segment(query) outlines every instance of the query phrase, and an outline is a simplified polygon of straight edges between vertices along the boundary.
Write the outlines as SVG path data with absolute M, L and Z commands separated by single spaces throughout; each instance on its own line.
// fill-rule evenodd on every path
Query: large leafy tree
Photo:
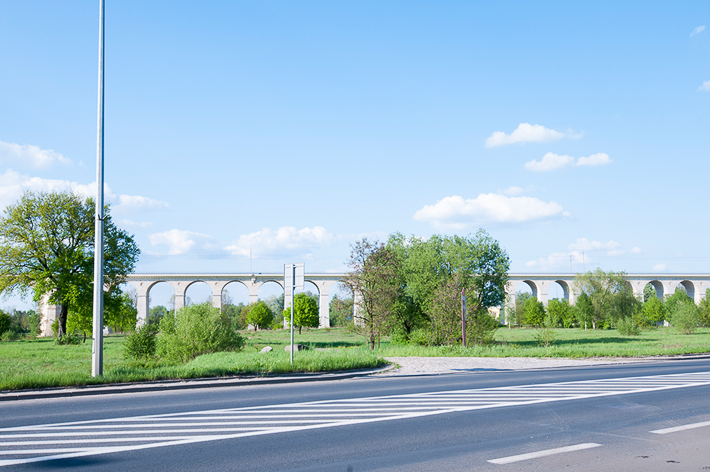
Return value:
M 247 323 L 256 327 L 256 329 L 263 329 L 269 326 L 273 320 L 273 313 L 270 307 L 263 301 L 259 300 L 256 304 L 252 306 L 247 315 L 246 319 Z
M 598 269 L 577 276 L 575 282 L 578 289 L 587 295 L 591 304 L 591 320 L 594 330 L 599 323 L 606 321 L 614 322 L 619 319 L 630 317 L 638 307 L 625 277 L 625 273 L 606 272 Z
M 366 339 L 370 349 L 374 349 L 380 338 L 387 330 L 389 321 L 397 307 L 402 294 L 402 287 L 400 273 L 400 259 L 396 253 L 381 243 L 364 238 L 353 245 L 348 265 L 352 271 L 343 278 L 343 283 L 354 293 L 356 310 L 354 315 L 355 327 Z
M 69 192 L 26 192 L 17 203 L 6 208 L 3 216 L 0 220 L 0 293 L 7 295 L 17 292 L 23 295 L 31 292 L 36 303 L 47 295 L 49 303 L 58 304 L 58 338 L 66 334 L 67 317 L 70 310 L 86 310 L 92 305 L 93 285 L 95 204 L 91 198 L 84 199 L 79 195 Z M 107 206 L 104 222 L 104 285 L 109 288 L 109 294 L 132 272 L 140 252 L 131 235 L 116 227 L 112 221 Z
M 299 330 L 299 334 L 301 334 L 302 327 L 311 327 L 315 328 L 319 327 L 319 308 L 318 306 L 317 297 L 309 292 L 294 294 L 294 327 L 298 327 Z M 290 321 L 291 311 L 290 307 L 286 307 L 283 311 L 284 319 Z

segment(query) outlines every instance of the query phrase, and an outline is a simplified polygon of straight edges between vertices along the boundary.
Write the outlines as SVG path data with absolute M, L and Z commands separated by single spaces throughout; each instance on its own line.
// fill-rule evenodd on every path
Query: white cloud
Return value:
M 115 208 L 117 210 L 125 212 L 137 210 L 154 209 L 168 208 L 169 204 L 165 202 L 141 196 L 119 195 L 118 198 L 118 203 Z
M 705 31 L 706 27 L 707 26 L 703 25 L 695 28 L 694 28 L 690 34 L 691 37 L 701 33 L 704 31 Z
M 490 193 L 480 195 L 474 199 L 465 199 L 459 196 L 446 197 L 433 205 L 426 205 L 415 213 L 414 220 L 430 222 L 434 227 L 443 228 L 459 229 L 483 222 L 508 223 L 522 223 L 534 221 L 548 220 L 564 216 L 571 216 L 561 205 L 555 202 L 547 202 L 531 197 L 509 197 L 504 195 Z
M 0 209 L 17 202 L 25 191 L 39 192 L 72 191 L 85 197 L 95 197 L 97 186 L 96 181 L 89 184 L 80 184 L 76 182 L 65 180 L 46 179 L 21 174 L 9 168 L 0 178 Z M 104 197 L 107 202 L 117 202 L 112 209 L 112 213 L 127 213 L 146 209 L 165 208 L 169 207 L 167 203 L 146 197 L 125 195 L 118 195 L 105 183 L 104 188 Z
M 72 188 L 78 184 L 69 181 L 61 180 L 46 179 L 24 175 L 9 169 L 2 175 L 0 175 L 0 206 L 3 208 L 16 202 L 22 195 L 26 191 L 41 192 L 64 191 Z
M 666 271 L 667 267 L 666 264 L 660 263 L 653 266 L 652 269 L 653 272 L 662 272 Z
M 570 270 L 570 266 L 578 267 L 582 267 L 586 264 L 593 264 L 596 260 L 577 251 L 573 251 L 568 253 L 554 253 L 546 257 L 526 262 L 526 267 L 537 269 L 543 271 L 552 271 L 550 270 L 566 271 Z
M 593 154 L 588 157 L 581 157 L 575 160 L 575 158 L 567 155 L 559 155 L 551 152 L 547 152 L 540 161 L 534 159 L 524 164 L 526 169 L 535 172 L 547 172 L 571 166 L 596 166 L 609 164 L 613 162 L 606 153 L 599 153 Z
M 502 193 L 511 196 L 515 196 L 520 195 L 524 193 L 524 189 L 520 187 L 516 186 L 511 186 L 499 193 Z
M 22 145 L 0 141 L 0 161 L 16 163 L 17 162 L 27 167 L 38 169 L 45 169 L 50 167 L 56 163 L 67 164 L 71 164 L 70 160 L 61 154 L 52 150 L 45 150 L 33 145 Z
M 611 240 L 607 242 L 596 241 L 585 238 L 579 238 L 573 243 L 568 245 L 569 252 L 559 252 L 553 253 L 546 257 L 542 257 L 536 260 L 531 260 L 526 263 L 526 267 L 549 271 L 554 270 L 561 270 L 565 271 L 570 270 L 570 264 L 571 262 L 573 271 L 581 271 L 584 266 L 590 267 L 596 260 L 593 256 L 595 252 L 604 251 L 607 257 L 615 257 L 627 254 L 639 254 L 642 250 L 638 247 L 634 247 L 628 251 L 621 248 L 622 245 L 618 242 Z
M 606 165 L 612 163 L 612 161 L 606 153 L 597 153 L 591 155 L 588 157 L 580 157 L 577 161 L 576 166 L 595 166 Z
M 571 165 L 576 161 L 573 157 L 566 155 L 558 155 L 548 151 L 539 162 L 533 159 L 525 164 L 525 169 L 535 172 L 542 172 L 556 170 Z
M 336 238 L 323 227 L 317 227 L 299 229 L 289 226 L 284 226 L 275 231 L 268 228 L 249 234 L 241 235 L 237 241 L 224 249 L 234 255 L 243 256 L 249 256 L 250 252 L 255 256 L 271 255 L 286 252 L 307 250 L 331 244 Z
M 198 249 L 213 249 L 214 245 L 212 244 L 213 238 L 209 235 L 187 231 L 174 229 L 167 231 L 149 235 L 149 240 L 152 246 L 165 245 L 168 247 L 168 255 L 182 255 L 188 252 L 192 252 Z
M 569 244 L 568 247 L 571 250 L 581 251 L 602 250 L 615 250 L 621 247 L 620 243 L 614 241 L 610 241 L 606 243 L 603 243 L 599 241 L 591 241 L 586 238 L 578 238 L 575 243 Z
M 703 84 L 696 90 L 701 91 L 710 91 L 710 80 L 703 82 Z
M 487 138 L 485 143 L 485 147 L 490 148 L 516 143 L 533 142 L 549 142 L 561 140 L 567 135 L 563 132 L 560 132 L 555 130 L 546 128 L 541 125 L 532 125 L 528 123 L 520 123 L 518 127 L 509 135 L 501 131 L 497 131 Z
M 127 219 L 123 219 L 119 222 L 123 225 L 130 227 L 135 227 L 146 228 L 154 225 L 153 224 L 152 222 L 135 222 Z

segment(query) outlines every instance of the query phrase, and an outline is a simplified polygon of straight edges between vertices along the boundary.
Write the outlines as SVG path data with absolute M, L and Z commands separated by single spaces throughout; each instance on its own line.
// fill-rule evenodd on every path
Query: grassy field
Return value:
M 289 355 L 283 349 L 289 342 L 289 334 L 287 330 L 250 332 L 246 333 L 247 345 L 241 353 L 218 353 L 201 356 L 185 364 L 168 364 L 161 362 L 134 362 L 123 358 L 123 336 L 105 337 L 104 364 L 105 377 L 98 379 L 91 378 L 91 342 L 74 346 L 57 346 L 52 339 L 42 339 L 0 343 L 0 390 L 153 380 L 208 377 L 247 374 L 259 375 L 296 372 L 321 372 L 373 367 L 385 364 L 384 357 L 416 356 L 433 357 L 445 356 L 518 357 L 624 357 L 692 354 L 710 352 L 710 329 L 705 328 L 692 335 L 683 335 L 671 328 L 659 328 L 643 332 L 638 336 L 622 336 L 614 330 L 557 329 L 555 343 L 547 348 L 539 346 L 535 339 L 536 329 L 499 329 L 496 333 L 496 344 L 486 347 L 428 347 L 391 344 L 385 337 L 379 350 L 371 351 L 366 349 L 363 338 L 340 327 L 320 330 L 304 330 L 301 335 L 296 334 L 296 342 L 311 347 L 309 351 L 295 353 L 295 366 L 289 364 Z M 259 350 L 268 345 L 275 349 L 269 354 L 260 354 Z

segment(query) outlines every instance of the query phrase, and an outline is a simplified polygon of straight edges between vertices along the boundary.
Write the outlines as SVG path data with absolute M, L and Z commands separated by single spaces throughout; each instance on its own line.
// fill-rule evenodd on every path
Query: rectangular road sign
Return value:
M 304 286 L 304 263 L 297 263 L 295 264 L 285 264 L 284 269 L 284 290 L 288 290 L 289 288 L 293 287 L 294 290 L 303 290 Z

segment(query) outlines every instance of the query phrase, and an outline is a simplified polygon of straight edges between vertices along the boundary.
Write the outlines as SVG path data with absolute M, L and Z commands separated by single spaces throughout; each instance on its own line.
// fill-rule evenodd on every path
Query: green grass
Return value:
M 370 351 L 366 348 L 362 337 L 340 327 L 320 330 L 304 330 L 301 335 L 296 334 L 296 342 L 309 346 L 312 350 L 295 353 L 295 363 L 292 367 L 284 348 L 289 342 L 288 330 L 251 332 L 245 333 L 247 344 L 241 353 L 217 353 L 201 356 L 185 364 L 170 364 L 158 361 L 142 362 L 127 361 L 123 357 L 123 336 L 109 336 L 104 339 L 104 378 L 91 378 L 91 343 L 72 346 L 57 346 L 52 339 L 41 339 L 30 341 L 0 342 L 0 390 L 46 387 L 72 386 L 139 381 L 209 377 L 245 374 L 263 375 L 297 372 L 323 372 L 373 367 L 385 364 L 384 357 L 422 356 L 427 357 L 457 356 L 468 357 L 630 357 L 710 353 L 710 328 L 701 328 L 696 334 L 684 335 L 671 328 L 660 328 L 643 332 L 638 336 L 622 336 L 615 330 L 556 329 L 556 342 L 548 348 L 540 347 L 535 340 L 536 329 L 499 329 L 495 335 L 496 343 L 492 346 L 463 348 L 459 346 L 428 347 L 391 344 L 387 338 L 383 339 L 379 350 Z M 275 349 L 269 354 L 260 354 L 259 350 L 268 345 Z

